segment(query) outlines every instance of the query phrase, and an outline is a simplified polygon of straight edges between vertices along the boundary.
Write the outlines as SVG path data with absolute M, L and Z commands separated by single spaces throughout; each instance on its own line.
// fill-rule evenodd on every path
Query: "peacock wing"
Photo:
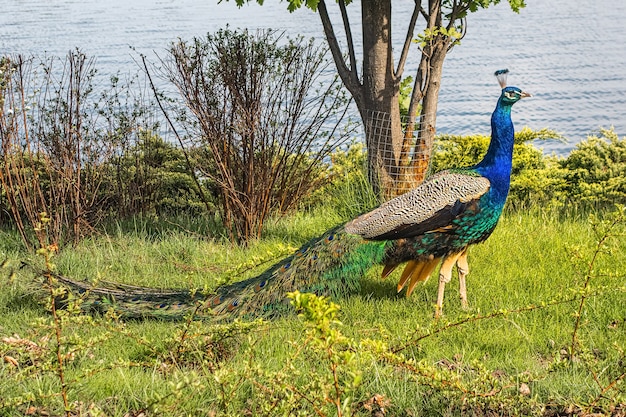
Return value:
M 467 170 L 463 171 L 443 171 L 431 177 L 413 190 L 386 202 L 376 209 L 368 213 L 362 215 L 348 223 L 344 229 L 349 233 L 359 235 L 366 239 L 375 240 L 388 240 L 414 237 L 424 233 L 444 230 L 451 225 L 452 221 L 462 215 L 469 207 L 476 207 L 478 200 L 490 189 L 490 183 L 488 179 L 472 171 Z

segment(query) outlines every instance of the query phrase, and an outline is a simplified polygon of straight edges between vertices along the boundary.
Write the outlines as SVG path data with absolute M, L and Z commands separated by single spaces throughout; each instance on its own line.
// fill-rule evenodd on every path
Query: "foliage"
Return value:
M 624 204 L 626 200 L 626 138 L 620 139 L 613 130 L 601 129 L 598 135 L 589 136 L 586 140 L 579 143 L 566 159 L 559 161 L 559 167 L 565 171 L 563 177 L 565 193 L 572 198 L 584 204 L 592 205 L 609 206 L 616 204 Z
M 435 38 L 439 35 L 450 38 L 451 40 L 451 45 L 458 45 L 460 42 L 463 35 L 457 31 L 456 27 L 451 27 L 449 30 L 444 27 L 437 27 L 432 29 L 426 28 L 423 33 L 418 34 L 417 39 L 414 41 L 417 43 L 423 48 Z
M 462 2 L 462 8 L 465 11 L 458 17 L 464 17 L 467 15 L 467 11 L 475 12 L 480 8 L 486 8 L 490 5 L 499 3 L 501 0 L 467 0 Z M 304 6 L 316 12 L 320 1 L 321 0 L 288 0 L 288 10 L 292 12 Z M 513 11 L 518 12 L 521 8 L 525 7 L 525 0 L 508 0 L 509 5 Z M 252 0 L 235 0 L 235 3 L 240 7 Z M 443 2 L 446 10 L 452 8 L 452 3 L 450 0 L 446 0 Z M 343 0 L 346 5 L 347 5 L 353 2 L 350 0 Z M 265 0 L 256 0 L 257 3 L 262 5 Z M 460 5 L 455 5 L 456 7 L 460 7 Z
M 561 158 L 543 155 L 542 151 L 533 146 L 530 142 L 536 139 L 559 139 L 559 135 L 547 129 L 534 132 L 526 128 L 516 134 L 510 195 L 510 204 L 514 207 L 526 207 L 533 204 L 577 207 L 581 208 L 600 207 L 611 207 L 615 204 L 624 204 L 626 200 L 626 138 L 620 139 L 613 130 L 601 129 L 599 135 L 593 135 L 578 144 L 567 157 Z M 477 162 L 487 150 L 489 137 L 479 135 L 465 136 L 450 136 L 441 136 L 436 143 L 432 164 L 433 172 L 452 166 L 470 166 Z
M 255 365 L 245 369 L 247 383 L 251 383 L 255 398 L 254 403 L 250 405 L 251 413 L 257 415 L 292 415 L 343 416 L 352 415 L 351 411 L 354 403 L 354 396 L 361 382 L 361 374 L 357 357 L 355 342 L 344 336 L 339 328 L 343 325 L 338 319 L 339 306 L 323 297 L 296 292 L 289 295 L 301 319 L 304 330 L 304 337 L 300 340 L 289 341 L 290 355 L 279 369 L 273 370 L 269 367 Z M 238 414 L 231 398 L 223 398 L 222 404 L 223 410 Z M 233 380 L 233 375 L 228 372 L 220 372 L 218 383 L 223 384 Z M 313 374 L 302 366 L 308 362 L 315 370 Z M 232 393 L 233 382 L 224 391 Z
M 149 120 L 149 114 L 142 102 L 130 98 L 132 81 L 123 86 L 115 76 L 109 89 L 104 88 L 99 97 L 94 93 L 93 81 L 96 71 L 93 60 L 78 50 L 69 52 L 65 59 L 52 57 L 41 62 L 21 56 L 3 57 L 0 61 L 0 102 L 0 125 L 2 144 L 0 156 L 0 182 L 2 186 L 1 203 L 11 215 L 12 224 L 19 230 L 25 245 L 31 249 L 35 246 L 33 225 L 38 224 L 40 212 L 50 213 L 51 221 L 48 230 L 50 238 L 59 245 L 74 244 L 93 231 L 94 227 L 108 214 L 107 193 L 103 188 L 109 173 L 108 158 L 121 153 L 136 131 L 156 128 Z
M 190 173 L 183 151 L 179 148 L 150 131 L 140 131 L 137 142 L 129 146 L 122 154 L 113 156 L 107 160 L 105 178 L 103 184 L 102 200 L 107 202 L 108 212 L 119 218 L 125 218 L 139 214 L 144 216 L 185 214 L 195 216 L 208 214 L 206 207 L 198 193 L 195 181 Z
M 412 92 L 413 77 L 409 76 L 402 79 L 399 88 L 399 96 L 400 114 L 404 121 L 409 117 L 409 110 Z M 416 114 L 418 114 L 422 111 L 419 107 Z

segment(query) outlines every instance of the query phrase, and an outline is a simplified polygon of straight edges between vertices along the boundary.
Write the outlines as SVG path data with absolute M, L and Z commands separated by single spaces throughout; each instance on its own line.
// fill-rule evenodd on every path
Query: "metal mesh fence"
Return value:
M 380 185 L 380 194 L 390 196 L 404 193 L 421 183 L 428 173 L 429 163 L 435 132 L 433 115 L 419 115 L 411 119 L 405 116 L 400 117 L 399 121 L 394 119 L 389 113 L 377 111 L 369 111 L 365 117 L 363 141 L 368 155 L 366 159 L 369 178 Z

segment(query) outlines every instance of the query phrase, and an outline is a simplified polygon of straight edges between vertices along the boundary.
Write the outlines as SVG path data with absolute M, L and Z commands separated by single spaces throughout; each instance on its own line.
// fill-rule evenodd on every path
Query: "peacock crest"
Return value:
M 508 69 L 502 69 L 495 71 L 494 75 L 495 75 L 501 88 L 504 89 L 507 85 L 507 79 L 509 71 Z

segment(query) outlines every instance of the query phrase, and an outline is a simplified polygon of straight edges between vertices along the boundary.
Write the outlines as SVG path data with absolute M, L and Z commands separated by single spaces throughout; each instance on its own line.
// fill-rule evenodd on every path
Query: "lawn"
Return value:
M 43 266 L 42 257 L 21 252 L 19 238 L 11 231 L 0 232 L 0 258 L 6 259 L 1 270 L 0 317 L 0 415 L 62 415 L 66 401 L 72 415 L 321 415 L 583 415 L 594 412 L 624 416 L 626 359 L 625 223 L 606 211 L 591 216 L 537 209 L 506 212 L 491 239 L 471 249 L 468 283 L 469 311 L 461 310 L 455 276 L 447 288 L 443 319 L 433 320 L 437 283 L 435 278 L 418 287 L 409 299 L 395 292 L 399 272 L 382 281 L 379 267 L 372 268 L 357 292 L 330 300 L 300 296 L 301 315 L 292 314 L 273 320 L 214 324 L 190 319 L 182 322 L 117 320 L 114 314 L 92 317 L 73 309 L 57 311 L 57 325 L 46 301 L 46 292 L 28 269 L 19 269 L 21 260 Z M 342 220 L 338 214 L 314 211 L 271 222 L 266 227 L 265 238 L 242 248 L 219 239 L 208 239 L 199 219 L 118 224 L 52 257 L 56 269 L 67 276 L 160 287 L 211 288 L 250 277 Z

